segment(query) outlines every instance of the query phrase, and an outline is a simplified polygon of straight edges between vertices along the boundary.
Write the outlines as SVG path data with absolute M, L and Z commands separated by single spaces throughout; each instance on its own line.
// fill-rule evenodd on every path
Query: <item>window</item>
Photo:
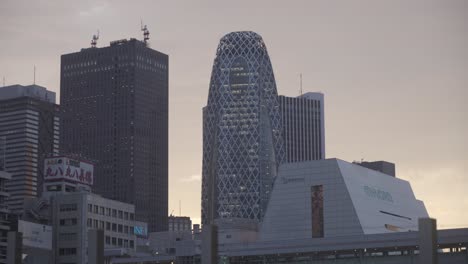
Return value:
M 117 210 L 116 209 L 112 209 L 112 217 L 117 217 Z
M 312 218 L 311 216 L 312 222 L 312 236 L 313 238 L 320 237 L 324 237 L 324 221 L 323 204 L 324 200 L 323 193 L 323 185 L 317 185 L 311 187 L 311 196 Z
M 77 209 L 77 204 L 60 204 L 59 208 L 60 212 L 72 211 L 76 211 Z
M 100 212 L 98 212 L 102 215 L 106 214 L 104 212 L 104 207 L 100 207 Z
M 112 245 L 117 245 L 117 239 L 114 237 L 112 237 Z
M 92 212 L 92 204 L 88 204 L 88 212 Z
M 98 229 L 98 222 L 99 222 L 96 218 L 94 221 L 94 228 L 97 229 Z
M 60 222 L 60 226 L 73 226 L 77 224 L 77 219 L 75 218 L 68 218 L 64 219 L 61 219 Z
M 128 220 L 129 216 L 129 213 L 128 212 L 124 212 L 124 219 L 127 220 Z
M 76 248 L 59 248 L 59 255 L 61 256 L 72 255 L 76 255 Z
M 106 230 L 110 231 L 111 227 L 111 223 L 110 222 L 106 222 Z
M 123 217 L 123 211 L 119 210 L 118 213 L 118 218 L 122 219 Z
M 122 246 L 123 245 L 123 241 L 120 237 L 118 240 L 118 246 Z
M 130 248 L 133 248 L 134 246 L 134 241 L 132 240 L 130 240 Z
M 126 224 L 124 227 L 124 233 L 127 234 L 129 233 L 129 228 Z
M 49 185 L 51 186 L 47 186 L 47 191 L 61 191 L 61 187 L 63 186 L 59 185 Z
M 96 205 L 94 205 L 94 213 L 97 214 L 98 214 L 98 209 L 100 208 Z
M 59 236 L 61 241 L 76 241 L 77 237 L 77 233 L 60 233 Z
M 134 220 L 134 214 L 132 213 L 130 213 L 130 220 Z
M 112 231 L 116 232 L 117 230 L 117 224 L 116 223 L 112 223 Z
M 129 228 L 129 234 L 133 234 L 134 232 L 134 228 L 135 227 L 131 226 Z
M 104 229 L 104 221 L 99 221 L 99 229 L 105 230 Z
M 123 227 L 120 223 L 118 226 L 118 232 L 121 233 L 123 232 Z
M 92 226 L 92 220 L 93 219 L 89 218 L 87 220 L 87 227 L 91 228 Z
M 110 245 L 111 241 L 110 238 L 110 236 L 105 236 L 105 244 Z
M 107 216 L 111 216 L 111 209 L 109 208 L 105 208 L 106 214 L 105 215 Z

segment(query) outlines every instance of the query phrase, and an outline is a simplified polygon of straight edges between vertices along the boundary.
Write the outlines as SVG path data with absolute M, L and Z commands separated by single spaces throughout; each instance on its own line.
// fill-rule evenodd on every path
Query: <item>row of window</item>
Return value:
M 119 232 L 117 233 L 127 234 L 131 235 L 134 234 L 134 227 L 132 226 L 124 225 L 100 220 L 89 218 L 87 220 L 87 226 L 90 228 L 100 229 L 108 231 Z
M 119 238 L 107 236 L 105 236 L 105 244 L 107 245 L 120 246 L 126 248 L 133 248 L 134 246 L 134 240 L 130 240 Z
M 121 210 L 113 209 L 101 206 L 96 205 L 88 204 L 88 212 L 91 213 L 102 215 L 109 216 L 116 218 L 127 220 L 134 220 L 134 213 L 126 212 L 125 212 Z

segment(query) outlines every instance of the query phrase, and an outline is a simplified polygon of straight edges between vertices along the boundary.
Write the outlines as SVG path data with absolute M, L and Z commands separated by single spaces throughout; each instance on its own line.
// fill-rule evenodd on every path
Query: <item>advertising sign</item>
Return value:
M 89 185 L 93 185 L 94 172 L 94 168 L 92 164 L 77 160 L 65 157 L 55 157 L 51 158 L 45 159 L 44 174 L 44 179 L 46 180 L 65 179 Z
M 147 223 L 143 222 L 135 221 L 134 232 L 135 235 L 139 237 L 147 237 L 148 233 L 148 230 Z
M 48 250 L 52 249 L 52 226 L 38 224 L 21 220 L 18 220 L 18 231 L 23 233 L 23 246 L 27 247 L 44 249 Z

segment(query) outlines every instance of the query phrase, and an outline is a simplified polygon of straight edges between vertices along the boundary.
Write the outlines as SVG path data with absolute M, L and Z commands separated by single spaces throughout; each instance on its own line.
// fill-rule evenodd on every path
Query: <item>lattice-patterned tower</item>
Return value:
M 284 156 L 282 140 L 282 125 L 276 86 L 273 71 L 266 47 L 261 37 L 253 32 L 232 32 L 222 38 L 218 47 L 213 66 L 207 106 L 203 110 L 203 151 L 202 206 L 202 224 L 208 224 L 218 218 L 243 218 L 261 221 L 266 208 L 274 180 L 277 174 L 277 168 Z

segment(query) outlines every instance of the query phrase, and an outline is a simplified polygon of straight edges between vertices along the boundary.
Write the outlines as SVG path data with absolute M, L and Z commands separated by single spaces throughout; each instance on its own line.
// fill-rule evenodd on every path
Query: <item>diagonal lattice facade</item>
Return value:
M 281 118 L 276 86 L 273 71 L 266 47 L 261 37 L 253 32 L 233 32 L 223 37 L 219 44 L 213 66 L 207 105 L 203 110 L 203 157 L 202 180 L 202 223 L 207 224 L 218 218 L 244 218 L 260 221 L 264 214 L 277 170 L 278 165 L 283 159 L 282 131 Z

